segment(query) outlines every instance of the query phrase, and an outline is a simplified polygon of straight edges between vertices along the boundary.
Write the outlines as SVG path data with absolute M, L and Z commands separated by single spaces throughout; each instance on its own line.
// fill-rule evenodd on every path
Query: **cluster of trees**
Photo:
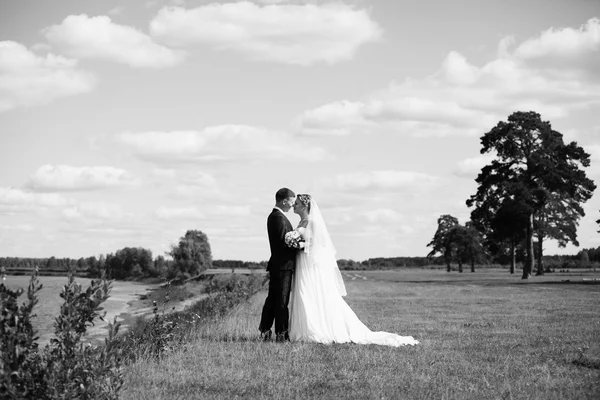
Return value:
M 372 258 L 362 261 L 357 261 L 350 259 L 341 259 L 337 260 L 338 266 L 341 270 L 376 270 L 402 268 L 420 268 L 432 265 L 442 265 L 444 260 L 438 259 L 431 259 L 427 257 L 378 257 L 376 258 Z
M 45 275 L 66 275 L 69 271 L 73 271 L 77 274 L 92 277 L 100 277 L 104 271 L 109 279 L 123 279 L 164 276 L 169 279 L 178 278 L 188 278 L 197 274 L 212 266 L 212 254 L 210 244 L 206 235 L 198 230 L 188 230 L 184 236 L 180 238 L 178 244 L 172 246 L 171 251 L 166 254 L 172 258 L 168 259 L 161 255 L 154 259 L 151 250 L 138 247 L 126 247 L 109 254 L 78 259 L 62 258 L 28 258 L 8 257 L 0 258 L 0 270 L 13 274 L 30 274 L 34 269 Z
M 588 248 L 590 249 L 585 248 L 580 251 L 577 255 L 572 258 L 585 262 L 600 263 L 600 246 L 596 247 L 598 248 Z
M 69 258 L 57 258 L 53 257 L 45 258 L 32 258 L 10 257 L 0 257 L 0 268 L 3 268 L 7 270 L 23 270 L 30 271 L 36 268 L 49 273 L 57 273 L 62 274 L 71 269 L 82 270 L 86 270 L 91 267 L 96 267 L 99 262 L 104 262 L 104 257 L 100 260 L 93 256 L 92 257 L 75 259 Z
M 473 208 L 470 221 L 462 228 L 454 217 L 446 215 L 439 218 L 437 231 L 428 246 L 433 247 L 430 256 L 440 253 L 447 261 L 455 259 L 460 263 L 467 259 L 473 263 L 478 257 L 510 255 L 512 274 L 519 250 L 524 252 L 523 279 L 529 278 L 537 258 L 537 274 L 544 274 L 543 257 L 544 240 L 555 239 L 562 248 L 571 242 L 578 247 L 577 230 L 579 219 L 585 215 L 582 204 L 591 198 L 596 186 L 586 175 L 584 169 L 590 165 L 590 155 L 574 142 L 565 144 L 561 133 L 553 130 L 550 123 L 542 120 L 538 113 L 532 111 L 511 113 L 507 122 L 501 121 L 481 138 L 482 154 L 490 153 L 496 156 L 489 165 L 484 166 L 476 180 L 479 186 L 476 193 L 465 202 Z
M 252 262 L 237 260 L 213 260 L 212 266 L 213 268 L 233 270 L 240 269 L 266 269 L 267 265 L 267 261 L 256 262 Z
M 475 229 L 472 223 L 468 223 L 464 226 L 459 224 L 458 219 L 450 215 L 442 215 L 438 220 L 438 228 L 432 240 L 427 246 L 433 247 L 427 257 L 432 257 L 439 253 L 442 257 L 447 267 L 447 271 L 451 272 L 451 263 L 454 259 L 458 264 L 458 271 L 463 273 L 463 263 L 470 263 L 471 268 L 471 272 L 475 272 L 475 263 L 481 262 L 485 259 L 486 252 L 482 242 L 481 234 Z

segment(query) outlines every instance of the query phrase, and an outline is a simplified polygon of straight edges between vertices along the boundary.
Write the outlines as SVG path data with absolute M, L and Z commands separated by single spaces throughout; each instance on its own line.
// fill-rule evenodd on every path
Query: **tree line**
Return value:
M 0 272 L 8 274 L 29 274 L 33 271 L 37 271 L 42 275 L 65 275 L 72 270 L 75 274 L 90 277 L 99 277 L 105 272 L 107 279 L 133 279 L 159 277 L 164 277 L 168 279 L 180 278 L 185 279 L 193 276 L 211 267 L 213 262 L 211 248 L 207 235 L 198 230 L 188 230 L 184 236 L 180 238 L 178 244 L 172 246 L 170 251 L 165 254 L 171 258 L 160 255 L 154 259 L 151 250 L 140 247 L 126 247 L 115 252 L 104 255 L 76 259 L 51 257 L 47 258 L 36 258 L 6 257 L 0 258 Z
M 481 138 L 481 154 L 491 154 L 495 157 L 490 164 L 484 166 L 476 179 L 478 191 L 466 200 L 467 207 L 472 207 L 470 219 L 463 227 L 455 217 L 447 214 L 439 217 L 437 230 L 428 246 L 432 248 L 429 257 L 440 256 L 446 263 L 449 272 L 451 261 L 457 261 L 461 273 L 463 263 L 469 262 L 473 272 L 475 263 L 487 260 L 509 259 L 513 274 L 518 257 L 522 255 L 523 279 L 529 278 L 537 264 L 536 274 L 540 275 L 549 270 L 549 266 L 544 266 L 544 243 L 548 240 L 556 240 L 561 248 L 571 243 L 578 247 L 577 232 L 579 221 L 585 215 L 583 204 L 592 197 L 597 185 L 585 174 L 585 168 L 590 167 L 590 155 L 575 142 L 565 143 L 562 134 L 552 129 L 550 122 L 541 120 L 541 115 L 533 111 L 525 112 L 518 111 L 510 115 L 507 121 L 501 121 Z

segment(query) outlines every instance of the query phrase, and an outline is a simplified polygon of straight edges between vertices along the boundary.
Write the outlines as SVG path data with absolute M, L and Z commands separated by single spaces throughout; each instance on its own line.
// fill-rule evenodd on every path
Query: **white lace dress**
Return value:
M 297 261 L 292 288 L 290 304 L 290 340 L 295 341 L 301 341 L 323 343 L 342 343 L 373 344 L 393 346 L 414 345 L 420 343 L 411 336 L 400 336 L 394 333 L 382 332 L 374 332 L 364 325 L 344 300 L 341 294 L 345 294 L 345 289 L 337 289 L 335 273 L 340 271 L 336 268 L 326 268 L 327 263 L 336 262 L 334 254 L 323 253 L 311 256 L 300 250 Z M 305 233 L 305 228 L 297 228 L 301 235 Z

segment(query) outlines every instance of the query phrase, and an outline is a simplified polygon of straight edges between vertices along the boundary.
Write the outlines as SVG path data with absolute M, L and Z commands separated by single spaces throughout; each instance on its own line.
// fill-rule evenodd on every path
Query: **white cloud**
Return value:
M 471 178 L 475 179 L 483 167 L 491 163 L 495 156 L 490 154 L 485 154 L 477 157 L 469 158 L 465 159 L 459 162 L 455 171 L 456 175 L 463 177 Z
M 108 11 L 108 14 L 111 15 L 119 15 L 123 13 L 125 9 L 123 6 L 117 6 Z
M 33 106 L 46 104 L 58 98 L 89 92 L 96 85 L 96 78 L 92 74 L 77 68 L 77 61 L 49 53 L 43 57 L 36 54 L 19 43 L 11 41 L 0 41 L 0 112 L 23 106 Z
M 155 216 L 160 219 L 167 220 L 176 220 L 180 219 L 187 220 L 200 219 L 204 218 L 204 214 L 195 207 L 159 207 L 155 212 Z
M 179 183 L 175 188 L 175 193 L 178 197 L 211 198 L 221 198 L 223 195 L 219 188 L 216 179 L 211 174 L 200 171 L 196 171 L 192 173 L 182 173 L 178 178 Z
M 132 27 L 116 24 L 107 16 L 90 17 L 83 15 L 71 15 L 65 18 L 60 25 L 53 25 L 44 31 L 45 36 L 52 45 L 60 48 L 69 55 L 80 58 L 94 58 L 110 60 L 138 68 L 162 68 L 176 66 L 184 60 L 184 53 L 166 47 L 156 43 L 147 35 Z
M 366 190 L 405 191 L 412 191 L 431 187 L 439 182 L 439 178 L 425 173 L 407 171 L 389 170 L 374 171 L 340 174 L 333 177 L 324 179 L 320 182 L 324 187 L 328 187 L 332 190 L 354 191 L 358 191 L 362 192 Z
M 436 72 L 422 79 L 408 79 L 401 83 L 393 83 L 387 88 L 379 91 L 360 101 L 343 100 L 323 105 L 300 115 L 293 123 L 295 130 L 305 134 L 345 134 L 356 132 L 391 129 L 402 134 L 417 136 L 477 136 L 486 132 L 516 110 L 539 112 L 544 120 L 564 117 L 577 110 L 589 108 L 600 105 L 600 33 L 600 20 L 592 19 L 580 31 L 567 28 L 547 31 L 539 38 L 526 41 L 511 52 L 510 47 L 515 40 L 507 37 L 501 41 L 497 58 L 481 66 L 472 65 L 458 52 L 450 52 Z
M 600 58 L 597 54 L 600 50 L 600 18 L 591 18 L 577 30 L 569 27 L 559 29 L 551 28 L 543 32 L 540 36 L 526 41 L 519 45 L 515 51 L 515 55 L 519 58 L 541 67 L 547 66 L 562 69 L 575 70 L 600 76 Z
M 589 154 L 590 154 L 590 159 L 594 162 L 600 163 L 600 144 L 593 144 L 595 145 L 590 145 L 584 146 L 584 150 Z
M 582 146 L 586 152 L 590 154 L 591 163 L 590 167 L 585 169 L 588 177 L 597 181 L 598 178 L 600 178 L 600 144 L 596 144 L 592 145 Z
M 140 158 L 155 162 L 238 161 L 253 159 L 283 159 L 290 158 L 308 161 L 316 161 L 322 159 L 325 155 L 325 151 L 318 147 L 308 146 L 293 136 L 288 134 L 255 127 L 240 125 L 221 125 L 206 128 L 200 131 L 149 132 L 135 133 L 127 132 L 114 136 L 118 142 L 131 148 Z
M 376 22 L 372 20 L 366 10 L 341 3 L 311 4 L 296 5 L 282 4 L 257 5 L 248 1 L 240 1 L 231 3 L 214 3 L 187 10 L 179 7 L 168 7 L 161 9 L 150 25 L 151 34 L 165 43 L 178 46 L 187 46 L 204 43 L 220 50 L 232 50 L 246 54 L 254 59 L 299 65 L 309 65 L 319 62 L 331 64 L 351 59 L 362 44 L 379 39 L 383 32 Z
M 379 209 L 370 210 L 363 213 L 362 216 L 370 223 L 395 223 L 400 221 L 404 219 L 403 215 L 394 210 L 387 208 L 377 208 Z
M 33 226 L 29 224 L 19 224 L 15 225 L 4 225 L 0 226 L 0 230 L 6 232 L 6 231 L 10 232 L 13 231 L 28 232 L 32 232 L 36 230 L 37 229 Z
M 70 221 L 82 221 L 86 222 L 101 221 L 117 221 L 122 219 L 126 215 L 119 204 L 102 202 L 83 202 L 64 209 L 62 211 L 63 217 Z
M 36 193 L 9 187 L 0 187 L 0 214 L 12 214 L 38 210 L 46 208 L 55 208 L 62 207 L 74 204 L 74 200 L 66 198 L 58 194 L 52 193 Z
M 209 209 L 210 215 L 238 217 L 243 216 L 249 216 L 251 212 L 251 208 L 249 205 L 241 206 L 229 206 L 219 205 Z
M 35 173 L 31 175 L 28 184 L 31 189 L 41 191 L 68 191 L 91 190 L 112 187 L 126 186 L 138 184 L 138 180 L 125 170 L 108 166 L 88 166 L 78 167 L 67 165 L 42 165 Z
M 365 107 L 365 103 L 346 101 L 342 101 L 326 104 L 315 109 L 306 111 L 292 122 L 293 129 L 307 135 L 347 135 L 353 130 L 360 130 L 367 131 L 371 128 L 376 128 L 377 124 L 373 121 L 369 121 L 362 112 Z
M 151 172 L 152 177 L 162 181 L 170 181 L 177 177 L 177 172 L 175 169 L 161 168 L 154 168 Z

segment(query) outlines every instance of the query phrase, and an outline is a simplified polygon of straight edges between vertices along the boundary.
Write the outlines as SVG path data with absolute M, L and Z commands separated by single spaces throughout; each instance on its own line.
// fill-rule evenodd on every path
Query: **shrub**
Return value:
M 0 332 L 2 339 L 0 362 L 0 398 L 32 399 L 117 399 L 123 380 L 119 350 L 114 345 L 119 326 L 115 319 L 113 324 L 109 323 L 109 334 L 105 341 L 105 345 L 98 347 L 84 344 L 80 341 L 87 329 L 88 324 L 93 324 L 95 319 L 104 317 L 100 314 L 102 303 L 109 297 L 111 282 L 104 280 L 92 280 L 89 287 L 84 291 L 81 286 L 75 282 L 73 274 L 69 272 L 68 281 L 59 295 L 65 300 L 55 321 L 55 337 L 43 350 L 39 350 L 31 320 L 33 308 L 38 301 L 37 292 L 42 288 L 37 275 L 32 276 L 28 290 L 28 300 L 19 308 L 17 300 L 23 291 L 12 292 L 0 284 L 1 315 L 0 320 Z
M 123 357 L 129 361 L 133 361 L 141 357 L 148 357 L 159 358 L 173 349 L 179 344 L 186 340 L 190 332 L 196 331 L 199 325 L 212 323 L 237 305 L 246 300 L 260 289 L 263 284 L 261 277 L 254 275 L 243 277 L 233 274 L 220 277 L 215 277 L 207 287 L 207 291 L 210 295 L 180 312 L 164 313 L 171 296 L 170 289 L 166 292 L 161 313 L 155 300 L 154 305 L 154 315 L 150 320 L 140 317 L 129 332 L 121 337 L 118 345 L 122 350 Z M 169 284 L 167 288 L 173 288 Z

